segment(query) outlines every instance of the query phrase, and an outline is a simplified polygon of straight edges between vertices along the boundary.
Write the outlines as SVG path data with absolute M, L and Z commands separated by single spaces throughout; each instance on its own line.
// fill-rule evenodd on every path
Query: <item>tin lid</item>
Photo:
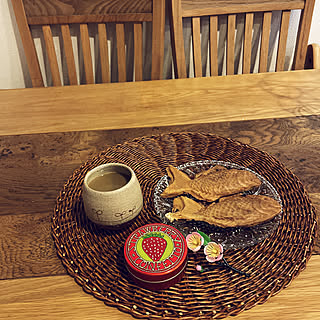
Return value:
M 185 238 L 178 230 L 171 226 L 164 224 L 148 224 L 137 229 L 127 238 L 124 249 L 124 254 L 128 270 L 130 272 L 139 279 L 146 282 L 165 281 L 179 274 L 186 265 L 187 257 L 187 247 Z

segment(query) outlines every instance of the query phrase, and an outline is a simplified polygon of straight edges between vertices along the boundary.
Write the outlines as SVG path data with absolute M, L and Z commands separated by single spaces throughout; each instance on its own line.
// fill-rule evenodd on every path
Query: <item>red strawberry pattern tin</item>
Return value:
M 124 249 L 124 253 L 127 269 L 132 279 L 141 287 L 151 290 L 158 290 L 165 289 L 180 281 L 183 276 L 187 261 L 187 247 L 185 238 L 178 230 L 171 226 L 164 224 L 148 224 L 137 229 L 127 238 Z

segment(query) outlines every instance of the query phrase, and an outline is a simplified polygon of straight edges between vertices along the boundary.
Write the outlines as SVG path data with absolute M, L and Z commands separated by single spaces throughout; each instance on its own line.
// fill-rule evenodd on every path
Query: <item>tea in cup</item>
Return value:
M 133 170 L 129 167 L 123 164 L 115 163 L 111 163 L 101 165 L 91 170 L 86 174 L 83 185 L 83 199 L 85 211 L 88 218 L 94 223 L 105 226 L 117 226 L 125 223 L 136 217 L 140 212 L 143 206 L 143 198 L 139 182 Z

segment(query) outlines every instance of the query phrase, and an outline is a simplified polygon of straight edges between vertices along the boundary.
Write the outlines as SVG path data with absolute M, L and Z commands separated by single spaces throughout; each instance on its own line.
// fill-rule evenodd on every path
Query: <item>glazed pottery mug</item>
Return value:
M 86 214 L 91 221 L 97 224 L 104 226 L 115 227 L 129 221 L 137 216 L 140 212 L 143 206 L 143 200 L 141 188 L 138 180 L 133 170 L 129 167 L 123 164 L 115 163 L 108 163 L 96 167 L 88 172 L 84 178 L 83 189 L 83 201 Z

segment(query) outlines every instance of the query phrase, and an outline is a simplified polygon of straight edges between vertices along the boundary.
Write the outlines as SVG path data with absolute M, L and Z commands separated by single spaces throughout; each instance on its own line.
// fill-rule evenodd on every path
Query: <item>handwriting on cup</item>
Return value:
M 134 214 L 135 210 L 136 210 L 136 206 L 135 205 L 132 209 L 126 210 L 122 210 L 124 211 L 114 213 L 113 216 L 117 219 L 115 220 L 120 220 L 120 221 L 125 219 Z M 98 222 L 99 221 L 110 221 L 108 220 L 103 219 L 103 210 L 92 209 L 92 211 L 95 216 Z

